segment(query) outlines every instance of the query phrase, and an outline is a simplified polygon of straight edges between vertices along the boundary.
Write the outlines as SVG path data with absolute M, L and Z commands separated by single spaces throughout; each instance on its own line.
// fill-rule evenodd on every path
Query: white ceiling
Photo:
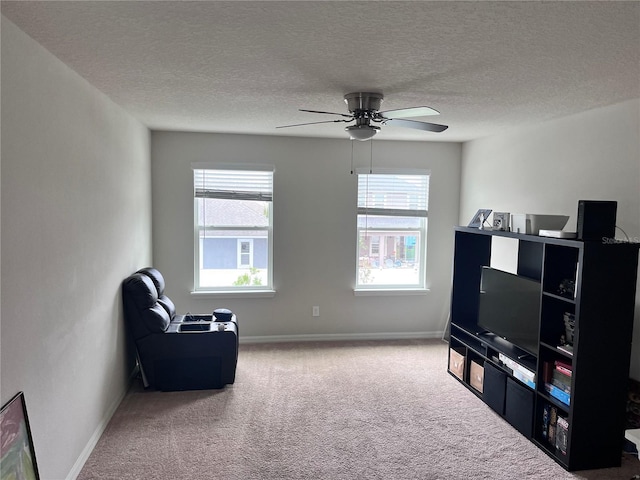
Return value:
M 2 13 L 38 42 L 151 129 L 335 137 L 346 138 L 345 124 L 325 124 L 276 130 L 275 126 L 335 119 L 330 116 L 300 112 L 299 108 L 347 113 L 342 96 L 351 91 L 381 91 L 386 95 L 381 110 L 427 105 L 441 111 L 441 116 L 421 119 L 451 126 L 442 134 L 385 126 L 376 138 L 387 139 L 462 141 L 498 133 L 514 126 L 531 124 L 634 98 L 640 98 L 640 2 L 574 2 L 340 1 L 199 1 L 115 1 L 2 1 Z

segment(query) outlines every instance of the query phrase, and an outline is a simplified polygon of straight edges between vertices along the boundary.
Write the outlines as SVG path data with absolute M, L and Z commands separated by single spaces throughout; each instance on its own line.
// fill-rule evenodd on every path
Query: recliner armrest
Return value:
M 164 333 L 165 334 L 212 334 L 223 334 L 226 332 L 232 332 L 237 335 L 238 330 L 237 325 L 235 322 L 172 322 Z M 224 330 L 219 330 L 219 325 L 224 325 Z
M 213 321 L 211 314 L 191 314 L 189 313 L 184 315 L 176 315 L 171 322 L 172 323 L 195 322 L 209 322 Z

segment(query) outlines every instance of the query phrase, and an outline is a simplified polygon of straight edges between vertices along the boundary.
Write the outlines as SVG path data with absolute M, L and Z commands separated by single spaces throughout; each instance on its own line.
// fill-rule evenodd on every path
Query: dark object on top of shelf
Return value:
M 605 201 L 579 200 L 578 204 L 577 225 L 577 237 L 579 240 L 594 241 L 601 241 L 606 238 L 615 238 L 615 230 L 617 207 L 617 201 Z

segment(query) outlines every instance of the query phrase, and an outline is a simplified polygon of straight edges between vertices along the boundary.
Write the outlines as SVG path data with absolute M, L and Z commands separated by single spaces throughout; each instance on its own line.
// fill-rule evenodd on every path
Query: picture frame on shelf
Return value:
M 19 392 L 3 406 L 0 412 L 1 451 L 0 462 L 0 469 L 3 478 L 12 478 L 28 480 L 40 480 L 32 437 L 23 392 Z
M 472 228 L 476 228 L 480 229 L 483 228 L 483 224 L 488 220 L 488 216 L 492 213 L 492 209 L 479 209 L 474 216 L 468 225 L 468 227 Z
M 510 212 L 493 212 L 493 230 L 500 231 L 510 231 Z

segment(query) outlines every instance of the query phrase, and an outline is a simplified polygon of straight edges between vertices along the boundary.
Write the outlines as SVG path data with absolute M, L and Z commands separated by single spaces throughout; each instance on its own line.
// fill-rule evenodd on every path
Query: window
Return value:
M 206 169 L 194 168 L 195 238 L 195 291 L 244 291 L 272 289 L 272 217 L 273 171 L 226 169 Z
M 253 266 L 252 255 L 252 239 L 238 239 L 238 256 L 239 254 L 238 263 L 239 267 L 249 268 Z
M 358 174 L 358 214 L 357 218 L 358 240 L 358 256 L 356 290 L 375 289 L 382 290 L 425 289 L 426 241 L 428 208 L 429 176 L 428 172 L 418 173 L 381 173 Z

